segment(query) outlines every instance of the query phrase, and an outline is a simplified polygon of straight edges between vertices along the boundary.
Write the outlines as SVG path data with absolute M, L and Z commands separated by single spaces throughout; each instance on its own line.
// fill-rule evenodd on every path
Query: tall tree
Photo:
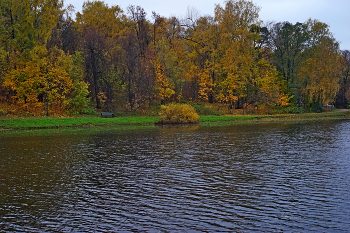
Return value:
M 216 67 L 218 66 L 219 62 L 217 58 L 216 53 L 220 40 L 219 30 L 212 16 L 205 16 L 197 18 L 193 18 L 190 13 L 185 22 L 186 29 L 184 36 L 188 49 L 186 68 L 186 78 L 191 84 L 191 97 L 194 99 L 199 98 L 207 101 L 213 104 L 214 98 L 214 90 L 216 74 Z
M 169 100 L 178 100 L 182 99 L 184 80 L 183 69 L 185 58 L 185 43 L 182 36 L 183 31 L 179 19 L 175 17 L 168 18 L 168 19 L 154 15 L 156 25 L 154 25 L 153 30 L 154 40 L 152 45 L 154 53 L 154 57 L 152 63 L 154 67 L 155 79 L 155 84 L 154 88 L 155 99 L 159 101 L 163 104 Z
M 340 52 L 342 57 L 341 59 L 342 65 L 342 75 L 340 79 L 340 86 L 339 91 L 337 95 L 336 105 L 339 107 L 347 108 L 349 104 L 350 100 L 350 51 L 348 50 L 344 50 Z
M 307 105 L 318 109 L 323 104 L 332 103 L 335 99 L 335 97 L 339 89 L 339 79 L 341 75 L 341 57 L 338 43 L 329 31 L 329 26 L 316 20 L 309 20 L 307 23 L 309 30 L 310 42 L 309 40 L 310 47 L 304 52 L 308 54 L 308 57 L 301 66 L 299 74 L 299 81 L 302 95 L 304 95 L 304 100 Z
M 128 57 L 135 60 L 136 62 L 133 67 L 129 67 L 132 63 L 128 62 L 128 73 L 129 73 L 127 85 L 128 86 L 129 106 L 134 108 L 137 105 L 138 108 L 143 108 L 146 102 L 151 103 L 152 99 L 154 78 L 153 65 L 152 63 L 154 55 L 154 52 L 151 48 L 151 43 L 152 39 L 151 32 L 151 24 L 146 20 L 147 15 L 143 8 L 139 6 L 134 6 L 130 5 L 128 8 L 128 12 L 131 26 L 129 33 L 133 33 L 135 35 L 129 37 L 129 43 L 134 43 L 133 47 L 133 51 L 127 49 L 129 53 L 127 53 L 133 57 Z M 130 79 L 131 76 L 135 77 L 134 79 Z
M 1 33 L 0 43 L 7 52 L 19 52 L 25 56 L 26 56 L 28 52 L 36 46 L 41 46 L 46 45 L 51 33 L 57 22 L 58 17 L 63 11 L 63 0 L 2 0 L 0 6 L 0 35 Z
M 82 13 L 77 12 L 76 17 L 76 21 L 81 32 L 92 28 L 99 31 L 104 37 L 108 39 L 110 43 L 114 41 L 122 34 L 125 29 L 125 24 L 127 20 L 126 16 L 123 13 L 123 11 L 118 5 L 110 6 L 102 1 L 85 1 L 82 8 Z
M 68 10 L 63 8 L 63 0 L 39 0 L 35 1 L 31 0 L 3 0 L 0 5 L 0 22 L 1 20 L 0 33 L 1 61 L 6 60 L 6 64 L 2 63 L 3 79 L 2 88 L 7 97 L 8 111 L 14 113 L 43 114 L 45 107 L 47 115 L 49 112 L 49 105 L 51 113 L 58 114 L 64 114 L 70 98 L 76 97 L 72 92 L 75 84 L 83 84 L 80 89 L 82 92 L 86 88 L 86 84 L 73 80 L 74 66 L 71 56 L 68 56 L 60 49 L 50 45 L 49 41 L 55 41 L 55 36 L 52 36 L 52 30 L 59 22 L 59 18 Z
M 273 59 L 273 63 L 277 68 L 277 69 L 285 78 L 288 84 L 289 88 L 295 88 L 297 79 L 298 68 L 305 59 L 303 52 L 307 47 L 308 38 L 307 25 L 299 23 L 294 24 L 294 25 L 288 22 L 274 24 L 270 30 L 268 36 L 269 38 L 268 45 L 273 53 L 272 57 Z
M 221 102 L 227 103 L 232 107 L 239 98 L 244 102 L 244 98 L 247 96 L 249 79 L 252 77 L 251 69 L 254 61 L 253 34 L 255 33 L 250 31 L 251 25 L 260 25 L 259 14 L 260 8 L 256 6 L 250 1 L 241 0 L 233 1 L 227 1 L 224 8 L 219 5 L 216 6 L 215 11 L 215 19 L 218 25 L 221 35 L 221 42 L 218 48 L 220 58 L 221 72 L 217 80 L 217 99 Z
M 89 89 L 90 95 L 96 104 L 96 108 L 103 108 L 110 109 L 114 107 L 112 103 L 116 102 L 115 97 L 119 95 L 115 92 L 118 90 L 123 90 L 120 75 L 122 73 L 121 62 L 123 50 L 121 50 L 120 41 L 127 32 L 128 30 L 126 26 L 128 20 L 119 6 L 110 6 L 101 1 L 86 1 L 83 5 L 82 13 L 77 12 L 76 17 L 77 27 L 79 32 L 81 33 L 85 65 L 86 69 L 86 79 L 90 84 Z
M 86 81 L 90 84 L 89 89 L 92 100 L 96 102 L 96 108 L 99 109 L 102 107 L 101 102 L 105 101 L 105 96 L 101 86 L 102 84 L 102 80 L 104 76 L 107 67 L 106 64 L 106 58 L 105 54 L 107 50 L 107 44 L 106 39 L 100 32 L 95 29 L 91 28 L 85 32 L 84 37 L 83 45 L 85 57 L 84 62 L 85 60 L 86 72 Z
M 5 76 L 4 79 L 3 86 L 12 92 L 11 105 L 12 103 L 12 111 L 18 111 L 17 113 L 26 113 L 37 115 L 49 114 L 49 105 L 50 107 L 50 113 L 57 114 L 65 114 L 65 112 L 69 97 L 75 97 L 70 94 L 74 87 L 74 65 L 70 56 L 65 55 L 63 51 L 58 49 L 53 49 L 49 54 L 44 47 L 37 47 L 30 52 L 31 60 L 18 62 L 15 69 L 10 70 Z

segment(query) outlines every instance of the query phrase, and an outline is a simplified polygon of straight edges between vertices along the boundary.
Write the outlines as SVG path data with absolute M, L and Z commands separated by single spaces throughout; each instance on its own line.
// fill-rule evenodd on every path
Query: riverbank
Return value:
M 225 116 L 200 116 L 200 123 L 223 122 L 242 122 L 273 121 L 291 121 L 308 120 L 312 120 L 335 119 L 350 119 L 350 115 L 348 111 L 334 111 L 336 112 L 324 113 L 313 113 L 291 114 L 287 114 L 265 115 L 260 115 L 230 116 L 231 115 Z
M 82 128 L 91 127 L 114 126 L 137 125 L 152 125 L 159 121 L 159 117 L 151 116 L 140 116 L 136 117 L 118 117 L 112 118 L 90 117 L 76 117 L 54 118 L 6 118 L 0 119 L 0 130 L 12 130 L 35 129 L 43 129 L 66 128 L 77 127 Z M 323 113 L 315 113 L 293 114 L 269 115 L 236 115 L 214 116 L 200 116 L 200 124 L 207 124 L 219 122 L 226 122 L 241 123 L 239 122 L 251 123 L 263 121 L 285 121 L 308 120 L 340 119 L 350 119 L 350 115 L 348 111 L 335 111 L 337 112 Z

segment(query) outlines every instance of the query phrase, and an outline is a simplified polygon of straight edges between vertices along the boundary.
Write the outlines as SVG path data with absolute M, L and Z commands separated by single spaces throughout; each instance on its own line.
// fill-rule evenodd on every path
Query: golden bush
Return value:
M 173 104 L 163 105 L 161 106 L 161 110 L 159 114 L 160 118 L 160 119 L 159 123 L 168 124 L 182 124 L 197 123 L 199 120 L 199 116 L 196 112 L 194 108 L 194 107 L 191 106 L 186 104 L 177 104 L 171 103 Z

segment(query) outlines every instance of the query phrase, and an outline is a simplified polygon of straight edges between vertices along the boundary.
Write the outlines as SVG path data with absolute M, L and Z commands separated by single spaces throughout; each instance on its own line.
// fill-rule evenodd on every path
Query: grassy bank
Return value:
M 77 117 L 75 118 L 22 118 L 4 119 L 0 119 L 0 128 L 5 129 L 33 129 L 52 128 L 75 127 L 83 127 L 106 126 L 131 125 L 140 125 L 153 124 L 160 119 L 157 117 L 129 117 L 111 118 L 89 117 Z
M 148 125 L 153 124 L 159 121 L 159 117 L 150 117 L 140 116 L 138 117 L 121 117 L 111 118 L 91 117 L 59 118 L 14 118 L 8 119 L 6 118 L 0 119 L 0 129 L 6 130 L 25 129 L 37 129 L 54 128 L 77 127 L 88 127 L 109 126 L 132 125 Z M 208 124 L 216 122 L 245 122 L 268 121 L 282 121 L 305 120 L 335 119 L 350 119 L 349 112 L 345 112 L 341 112 L 323 113 L 322 114 L 316 113 L 295 114 L 273 115 L 244 115 L 246 116 L 238 115 L 212 116 L 200 116 L 200 122 L 203 124 Z
M 293 114 L 289 114 L 267 115 L 248 115 L 244 116 L 240 115 L 236 116 L 235 115 L 231 116 L 201 116 L 200 118 L 200 122 L 205 123 L 215 122 L 238 121 L 269 121 L 276 120 L 274 121 L 282 120 L 286 120 L 290 121 L 293 120 L 307 120 L 330 119 L 350 119 L 350 116 L 349 112 L 345 111 L 338 111 L 340 112 L 322 113 L 313 113 Z

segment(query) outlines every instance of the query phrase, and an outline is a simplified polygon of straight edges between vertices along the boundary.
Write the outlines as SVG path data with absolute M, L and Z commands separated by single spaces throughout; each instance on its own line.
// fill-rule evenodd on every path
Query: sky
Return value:
M 264 22 L 280 22 L 287 21 L 291 23 L 304 22 L 310 18 L 318 20 L 329 25 L 331 31 L 338 42 L 340 42 L 340 49 L 345 50 L 345 49 L 350 50 L 350 0 L 253 0 L 254 4 L 261 7 L 260 14 L 260 19 Z M 188 7 L 194 8 L 198 11 L 200 16 L 205 15 L 214 15 L 214 9 L 216 4 L 224 5 L 224 0 L 174 0 L 170 1 L 162 0 L 101 0 L 110 6 L 119 5 L 125 12 L 128 5 L 142 6 L 150 18 L 152 11 L 154 11 L 162 16 L 168 17 L 171 16 L 182 17 L 186 15 Z M 84 0 L 64 0 L 66 5 L 71 4 L 75 7 L 76 12 L 81 11 Z

